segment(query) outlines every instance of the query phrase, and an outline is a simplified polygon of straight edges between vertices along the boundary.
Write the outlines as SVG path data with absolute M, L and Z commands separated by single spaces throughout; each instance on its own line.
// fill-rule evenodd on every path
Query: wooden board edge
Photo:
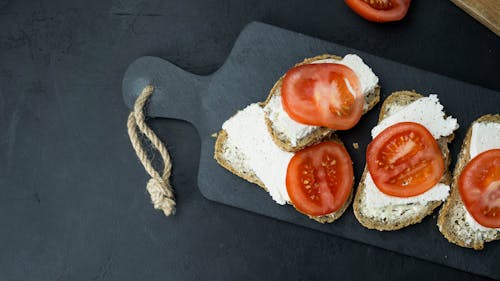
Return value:
M 500 28 L 499 26 L 495 26 L 490 20 L 482 15 L 477 13 L 473 8 L 465 3 L 465 2 L 457 0 L 449 0 L 468 14 L 485 26 L 493 32 L 498 36 L 500 37 Z

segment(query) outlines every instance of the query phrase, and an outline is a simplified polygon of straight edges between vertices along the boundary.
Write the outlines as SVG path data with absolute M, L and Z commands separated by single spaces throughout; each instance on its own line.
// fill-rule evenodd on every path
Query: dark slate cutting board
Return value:
M 198 180 L 200 191 L 208 199 L 324 232 L 470 272 L 499 279 L 500 242 L 489 243 L 483 251 L 464 249 L 447 242 L 437 229 L 435 216 L 429 216 L 420 224 L 396 232 L 380 232 L 363 228 L 356 220 L 350 207 L 341 219 L 332 224 L 321 225 L 296 212 L 291 206 L 281 206 L 274 203 L 269 195 L 260 188 L 235 176 L 218 165 L 213 158 L 215 140 L 211 135 L 219 130 L 223 122 L 248 104 L 264 100 L 276 80 L 289 68 L 304 58 L 326 53 L 341 55 L 355 53 L 361 56 L 380 78 L 383 99 L 395 90 L 413 89 L 421 93 L 437 93 L 448 114 L 457 118 L 461 127 L 456 133 L 456 137 L 450 148 L 453 157 L 452 168 L 468 125 L 476 118 L 487 113 L 500 112 L 500 93 L 404 65 L 349 48 L 256 22 L 247 25 L 241 33 L 224 65 L 210 76 L 199 76 L 191 74 L 164 60 L 154 57 L 142 57 L 133 62 L 126 71 L 123 81 L 123 94 L 125 103 L 130 108 L 146 83 L 152 83 L 156 88 L 149 104 L 147 115 L 154 117 L 162 117 L 186 120 L 197 128 L 202 141 Z M 364 151 L 370 139 L 370 130 L 376 124 L 380 104 L 364 116 L 355 128 L 346 133 L 339 133 L 353 159 L 356 179 L 360 178 L 364 165 Z M 358 142 L 360 147 L 357 151 L 352 148 L 352 142 Z

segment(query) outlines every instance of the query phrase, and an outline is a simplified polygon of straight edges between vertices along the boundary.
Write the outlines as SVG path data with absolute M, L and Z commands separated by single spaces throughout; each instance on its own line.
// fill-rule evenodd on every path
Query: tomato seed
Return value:
M 387 0 L 363 0 L 364 2 L 368 4 L 372 7 L 378 10 L 387 10 L 391 8 L 392 8 L 392 2 Z

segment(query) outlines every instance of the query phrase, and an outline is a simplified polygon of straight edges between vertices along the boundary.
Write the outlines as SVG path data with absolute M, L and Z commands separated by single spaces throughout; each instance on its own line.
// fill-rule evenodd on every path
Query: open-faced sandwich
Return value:
M 379 124 L 371 130 L 373 140 L 368 146 L 366 154 L 367 163 L 357 190 L 353 207 L 355 216 L 362 225 L 370 229 L 385 230 L 396 230 L 419 222 L 441 204 L 449 195 L 451 176 L 448 168 L 450 161 L 448 146 L 454 136 L 454 132 L 458 127 L 457 120 L 451 117 L 446 117 L 443 108 L 436 95 L 426 97 L 411 91 L 394 92 L 384 101 L 379 117 Z
M 473 122 L 466 135 L 454 170 L 451 194 L 440 211 L 438 222 L 439 229 L 449 241 L 463 247 L 482 249 L 486 242 L 500 239 L 500 115 L 485 115 Z
M 380 88 L 378 84 L 379 79 L 360 57 L 354 54 L 349 54 L 342 58 L 332 55 L 323 55 L 306 59 L 291 69 L 276 82 L 264 104 L 264 109 L 266 117 L 266 123 L 273 139 L 280 148 L 287 151 L 296 151 L 320 140 L 333 131 L 350 129 L 358 122 L 361 116 L 376 105 L 380 98 Z
M 223 124 L 222 129 L 217 135 L 214 156 L 218 163 L 233 173 L 264 188 L 279 205 L 290 203 L 300 212 L 321 223 L 332 222 L 342 215 L 352 200 L 354 175 L 351 158 L 341 141 L 332 133 L 332 129 L 349 129 L 358 122 L 363 112 L 374 106 L 379 99 L 378 79 L 357 55 L 349 55 L 343 58 L 327 55 L 312 58 L 308 59 L 289 70 L 274 86 L 266 102 L 252 104 L 237 113 Z M 290 117 L 284 107 L 288 109 L 300 123 Z

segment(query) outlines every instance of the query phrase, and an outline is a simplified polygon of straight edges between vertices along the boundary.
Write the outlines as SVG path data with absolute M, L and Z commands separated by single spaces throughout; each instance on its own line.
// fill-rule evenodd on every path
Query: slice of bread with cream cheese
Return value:
M 248 105 L 245 109 L 239 111 L 224 123 L 221 131 L 218 132 L 215 147 L 214 157 L 219 164 L 231 172 L 250 182 L 257 184 L 268 192 L 276 203 L 283 205 L 291 202 L 285 183 L 288 164 L 293 156 L 292 152 L 283 151 L 273 140 L 271 135 L 266 126 L 265 114 L 261 104 L 256 103 Z M 321 216 L 308 216 L 321 223 L 329 223 L 339 218 L 345 211 L 352 200 L 353 191 L 342 207 L 338 210 L 330 214 Z M 326 136 L 329 140 L 340 142 L 335 136 Z
M 384 102 L 379 117 L 379 124 L 371 130 L 373 138 L 390 126 L 400 122 L 413 122 L 424 126 L 437 141 L 444 160 L 444 172 L 439 183 L 422 194 L 409 197 L 398 197 L 385 194 L 376 186 L 366 166 L 356 192 L 353 207 L 355 216 L 362 225 L 370 229 L 385 230 L 396 230 L 419 222 L 441 204 L 449 195 L 451 176 L 448 168 L 450 160 L 448 144 L 454 137 L 453 131 L 458 128 L 457 119 L 450 117 L 446 117 L 443 108 L 435 94 L 425 97 L 412 91 L 402 91 L 391 94 Z
M 286 151 L 297 151 L 316 142 L 333 131 L 328 128 L 302 124 L 292 119 L 284 109 L 282 104 L 281 91 L 283 76 L 276 82 L 263 106 L 266 118 L 266 123 L 273 139 L 280 148 Z M 360 57 L 354 54 L 347 55 L 343 58 L 328 54 L 306 59 L 302 62 L 295 65 L 298 66 L 306 64 L 327 63 L 335 63 L 344 65 L 350 68 L 357 75 L 365 101 L 363 109 L 363 114 L 371 109 L 379 102 L 380 96 L 380 87 L 378 84 L 379 80 L 370 67 L 366 65 Z
M 465 207 L 460 195 L 458 187 L 458 180 L 462 172 L 471 159 L 483 152 L 492 149 L 500 149 L 500 115 L 485 115 L 474 121 L 468 130 L 458 157 L 453 176 L 451 195 L 441 209 L 438 218 L 437 226 L 447 240 L 462 247 L 473 248 L 478 250 L 484 248 L 484 243 L 500 239 L 500 228 L 491 228 L 485 227 L 478 223 L 470 214 Z

